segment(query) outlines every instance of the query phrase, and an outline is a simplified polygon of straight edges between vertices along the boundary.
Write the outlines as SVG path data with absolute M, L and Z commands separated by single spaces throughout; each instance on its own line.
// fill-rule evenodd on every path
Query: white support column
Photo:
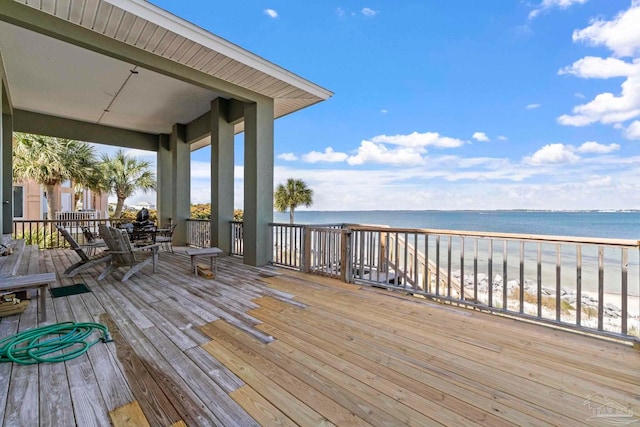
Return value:
M 228 122 L 228 101 L 222 98 L 218 98 L 211 102 L 211 221 L 211 246 L 220 248 L 227 255 L 231 250 L 231 238 L 230 223 L 233 219 L 234 205 L 234 129 L 233 124 Z
M 273 195 L 274 137 L 274 107 L 272 99 L 265 99 L 255 103 L 245 104 L 245 139 L 244 162 L 244 263 L 259 266 L 269 263 L 272 259 L 272 236 L 269 225 L 273 220 Z
M 186 221 L 190 216 L 190 147 L 185 140 L 185 129 L 184 125 L 174 124 L 170 138 L 171 164 L 172 164 L 171 177 L 171 186 L 172 202 L 171 217 L 174 223 L 177 224 L 173 237 L 173 243 L 176 245 L 185 245 L 187 241 L 187 226 Z

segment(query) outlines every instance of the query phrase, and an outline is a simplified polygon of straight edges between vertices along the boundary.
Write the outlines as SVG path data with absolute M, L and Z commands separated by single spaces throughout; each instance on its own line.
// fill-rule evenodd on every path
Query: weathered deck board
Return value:
M 292 394 L 271 380 L 268 375 L 248 364 L 240 357 L 237 354 L 223 346 L 211 342 L 203 346 L 212 355 L 220 360 L 248 384 L 250 383 L 257 392 L 264 396 L 268 396 L 267 399 L 295 422 L 301 425 L 320 425 L 329 426 L 334 425 L 324 417 L 299 400 Z
M 231 393 L 244 385 L 244 382 L 234 374 L 223 364 L 213 357 L 201 347 L 201 346 L 186 350 L 186 354 L 190 357 L 192 361 L 227 393 Z
M 459 413 L 476 420 L 478 424 L 489 418 L 492 422 L 488 425 L 501 424 L 493 415 L 499 415 L 519 425 L 539 426 L 540 420 L 529 416 L 522 408 L 518 411 L 514 411 L 502 402 L 506 399 L 498 394 L 485 394 L 475 390 L 469 390 L 448 381 L 445 375 L 441 377 L 420 367 L 414 367 L 387 356 L 377 356 L 363 357 L 363 352 L 368 353 L 370 349 L 357 344 L 352 347 L 346 347 L 340 344 L 336 345 L 331 338 L 309 329 L 306 324 L 304 329 L 273 318 L 263 326 L 277 338 L 274 347 L 286 346 L 292 348 L 289 352 L 300 351 L 308 354 L 347 374 L 356 370 L 361 366 L 381 377 L 400 385 L 406 390 L 419 396 L 428 397 L 439 405 L 456 409 Z M 481 412 L 491 408 L 491 416 L 488 417 Z M 553 413 L 548 421 L 558 419 Z M 482 408 L 480 414 L 474 405 Z M 354 376 L 362 373 L 354 371 Z
M 38 425 L 40 418 L 38 399 L 39 398 L 38 375 L 39 370 L 37 365 L 14 365 L 11 371 L 11 377 L 4 417 L 4 425 Z M 37 248 L 27 245 L 23 254 L 17 271 L 18 275 L 38 273 Z M 19 317 L 19 324 L 17 332 L 22 332 L 38 326 L 37 315 L 38 308 L 37 299 L 33 298 L 26 310 Z
M 473 312 L 375 288 L 360 287 L 325 278 L 272 267 L 252 268 L 233 258 L 220 258 L 215 281 L 193 276 L 184 249 L 176 248 L 176 255 L 161 251 L 158 274 L 147 267 L 124 284 L 118 282 L 121 272 L 103 281 L 96 281 L 102 265 L 68 279 L 60 274 L 78 259 L 71 250 L 26 251 L 19 268 L 23 273 L 58 272 L 57 287 L 84 282 L 93 292 L 53 299 L 47 294 L 49 324 L 59 321 L 97 321 L 110 325 L 117 342 L 96 344 L 86 355 L 66 363 L 26 367 L 0 364 L 0 420 L 3 425 L 100 425 L 136 423 L 154 425 L 368 425 L 585 425 L 600 404 L 614 402 L 640 420 L 640 381 L 636 372 L 640 356 L 631 347 L 484 313 Z M 34 298 L 25 313 L 0 319 L 0 338 L 37 326 L 38 301 Z
M 284 368 L 263 355 L 272 355 L 271 348 L 257 341 L 223 321 L 218 321 L 201 327 L 214 341 L 212 345 L 221 344 L 267 376 L 273 381 L 329 420 L 337 425 L 370 425 L 351 412 L 313 387 L 307 384 L 304 380 L 290 374 L 293 361 L 289 360 L 283 363 Z
M 294 427 L 297 425 L 289 418 L 252 388 L 246 385 L 231 393 L 232 398 L 242 406 L 260 425 L 271 426 Z
M 295 328 L 308 330 L 321 321 L 333 331 L 325 340 L 335 340 L 341 337 L 345 346 L 351 345 L 357 330 L 353 328 L 355 319 L 370 325 L 370 350 L 362 353 L 363 357 L 372 357 L 376 350 L 383 352 L 385 360 L 396 360 L 398 366 L 406 369 L 414 365 L 420 366 L 420 360 L 428 359 L 429 368 L 437 367 L 451 381 L 457 381 L 476 391 L 481 384 L 494 393 L 501 390 L 513 402 L 536 402 L 528 412 L 534 414 L 540 412 L 535 406 L 557 407 L 558 414 L 551 414 L 546 418 L 547 422 L 569 414 L 573 415 L 573 423 L 583 420 L 585 411 L 581 406 L 591 393 L 602 392 L 612 392 L 612 388 L 604 388 L 594 378 L 570 390 L 552 387 L 575 382 L 580 376 L 564 377 L 564 370 L 561 364 L 555 372 L 548 366 L 538 366 L 538 358 L 527 358 L 528 353 L 525 348 L 515 363 L 509 358 L 450 337 L 452 331 L 459 332 L 466 330 L 450 323 L 459 318 L 469 319 L 450 311 L 439 313 L 443 318 L 441 322 L 435 322 L 434 327 L 429 328 L 429 322 L 413 325 L 409 319 L 416 316 L 415 312 L 401 320 L 403 324 L 408 324 L 407 328 L 400 328 L 393 320 L 398 320 L 397 307 L 395 312 L 386 314 L 379 307 L 363 304 L 359 297 L 357 303 L 350 303 L 347 293 L 335 289 L 332 297 L 322 292 L 310 290 L 300 298 L 322 309 L 321 313 L 309 319 L 315 307 L 297 321 L 307 321 L 302 329 L 299 322 L 295 324 Z M 611 394 L 619 398 L 637 412 L 640 408 L 632 390 L 625 387 Z M 485 329 L 483 338 L 489 341 L 509 337 L 493 329 Z M 617 345 L 580 336 L 582 343 L 589 343 L 608 348 L 619 349 Z M 590 364 L 586 363 L 581 376 L 587 380 L 593 375 Z M 344 319 L 344 323 L 334 324 L 325 310 Z M 510 320 L 481 315 L 476 317 L 487 317 L 497 324 Z M 400 334 L 410 339 L 401 345 L 397 342 Z M 511 340 L 520 340 L 521 334 L 513 334 Z M 608 370 L 619 368 L 614 364 L 607 364 Z M 573 358 L 571 363 L 580 363 L 580 358 Z M 637 379 L 631 388 L 637 389 L 639 383 Z M 534 382 L 540 377 L 549 381 Z M 254 310 L 255 317 L 263 318 Z M 476 337 L 477 330 L 469 333 Z M 291 285 L 283 285 L 284 289 L 289 289 Z M 533 325 L 521 325 L 526 329 Z M 535 325 L 536 329 L 547 329 Z M 433 347 L 423 343 L 432 343 Z M 627 354 L 633 355 L 627 348 Z M 443 324 L 451 328 L 443 328 Z
M 521 371 L 522 364 L 542 366 L 541 373 L 556 369 L 569 369 L 574 371 L 576 380 L 598 381 L 600 379 L 610 385 L 612 381 L 619 381 L 620 388 L 625 388 L 632 392 L 640 393 L 637 381 L 637 364 L 629 354 L 621 355 L 617 353 L 624 346 L 613 344 L 607 345 L 607 352 L 617 363 L 609 366 L 602 366 L 600 357 L 588 354 L 581 358 L 574 345 L 560 351 L 540 340 L 536 342 L 523 342 L 518 338 L 519 334 L 509 337 L 508 333 L 494 337 L 494 331 L 483 326 L 484 322 L 478 328 L 468 316 L 460 316 L 452 310 L 439 314 L 448 317 L 448 324 L 455 328 L 463 328 L 473 334 L 473 340 L 452 336 L 448 336 L 438 343 L 439 349 L 443 349 L 443 345 L 449 344 L 448 350 L 464 358 L 473 349 L 469 346 L 480 346 L 483 360 L 491 359 L 496 361 L 496 365 L 517 372 Z M 412 339 L 422 338 L 428 342 L 435 335 L 441 333 L 437 324 L 433 325 L 429 322 L 418 322 L 412 319 L 416 317 L 408 304 L 406 313 L 413 314 L 402 320 L 409 329 L 396 331 L 391 328 L 388 323 L 382 322 L 377 328 L 387 330 L 392 335 L 398 333 Z M 393 320 L 397 315 L 394 310 L 385 309 L 373 301 L 363 308 L 359 303 L 358 315 L 368 314 L 372 322 L 384 318 Z M 342 305 L 342 313 L 355 309 L 357 305 L 351 304 L 345 305 L 342 299 L 338 302 L 332 301 L 317 301 L 327 309 L 332 310 Z M 546 384 L 552 384 L 552 377 L 547 375 L 542 382 Z M 573 364 L 580 363 L 581 369 L 573 370 Z M 492 319 L 496 321 L 510 323 L 509 319 Z M 492 342 L 497 343 L 490 347 L 485 343 Z M 512 356 L 505 360 L 504 354 Z M 515 362 L 510 362 L 513 357 Z

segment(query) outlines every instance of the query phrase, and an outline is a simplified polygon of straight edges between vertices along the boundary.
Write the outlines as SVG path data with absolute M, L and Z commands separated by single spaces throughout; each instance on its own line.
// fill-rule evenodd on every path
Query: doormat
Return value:
M 50 288 L 50 292 L 53 298 L 55 298 L 73 295 L 91 292 L 91 291 L 85 284 L 81 283 L 80 284 L 76 284 L 68 286 L 61 287 L 55 288 Z

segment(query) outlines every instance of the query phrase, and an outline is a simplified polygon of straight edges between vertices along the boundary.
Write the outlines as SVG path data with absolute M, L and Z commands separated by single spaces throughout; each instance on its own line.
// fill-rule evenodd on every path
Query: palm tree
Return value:
M 302 204 L 308 207 L 313 203 L 313 190 L 307 187 L 303 180 L 297 179 L 289 178 L 285 184 L 279 184 L 275 193 L 275 208 L 280 212 L 285 212 L 288 208 L 290 211 L 290 224 L 294 223 L 294 209 Z
M 57 198 L 53 196 L 55 186 L 67 180 L 79 183 L 90 183 L 90 177 L 94 175 L 97 166 L 94 148 L 86 142 L 43 136 L 20 133 L 15 133 L 16 144 L 14 148 L 13 165 L 13 175 L 18 180 L 26 180 L 31 179 L 44 186 L 47 196 L 47 204 L 48 218 L 53 220 L 55 212 L 59 210 Z
M 108 182 L 103 174 L 103 171 L 100 164 L 96 162 L 96 167 L 92 170 L 90 174 L 83 179 L 79 180 L 74 183 L 74 208 L 83 197 L 85 189 L 91 190 L 94 194 L 100 195 L 109 191 Z
M 119 149 L 112 158 L 107 154 L 102 154 L 102 167 L 103 175 L 107 181 L 107 187 L 111 193 L 115 194 L 117 198 L 116 210 L 113 216 L 120 219 L 125 199 L 131 196 L 137 190 L 141 190 L 145 192 L 156 189 L 155 173 L 150 170 L 151 164 L 149 161 L 141 160 L 127 155 L 123 149 Z

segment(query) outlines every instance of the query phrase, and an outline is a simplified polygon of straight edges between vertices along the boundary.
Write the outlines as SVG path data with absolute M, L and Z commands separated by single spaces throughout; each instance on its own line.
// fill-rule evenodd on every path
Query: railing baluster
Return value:
M 557 243 L 556 246 L 556 305 L 555 303 L 556 309 L 556 321 L 561 321 L 561 244 Z
M 424 271 L 423 275 L 424 287 L 424 292 L 432 292 L 431 282 L 430 278 L 429 259 L 429 252 L 428 248 L 429 234 L 425 234 L 424 237 Z
M 582 249 L 581 245 L 577 245 L 576 250 L 576 325 L 579 326 L 581 325 L 582 299 Z
M 435 291 L 436 296 L 440 296 L 440 235 L 436 235 L 436 285 L 435 283 L 436 289 L 436 293 Z
M 404 245 L 403 256 L 403 272 L 402 276 L 404 280 L 403 281 L 403 287 L 406 289 L 408 285 L 408 276 L 407 272 L 408 264 L 408 244 L 407 246 L 408 239 L 408 235 L 405 231 L 403 241 Z
M 488 289 L 488 307 L 494 307 L 493 298 L 493 280 L 494 282 L 493 273 L 493 239 L 490 238 L 488 242 L 488 274 L 489 278 Z
M 537 259 L 537 307 L 538 317 L 541 318 L 542 316 L 542 243 L 538 242 Z
M 478 238 L 474 238 L 474 258 L 473 265 L 474 265 L 473 269 L 474 273 L 473 274 L 474 278 L 473 281 L 474 291 L 473 295 L 474 301 L 476 304 L 478 301 L 478 243 Z
M 628 304 L 628 300 L 624 296 L 628 295 L 628 252 L 627 248 L 622 248 L 621 259 L 621 271 L 622 276 L 621 279 L 621 294 L 622 298 L 621 305 L 621 332 L 623 335 L 627 335 Z
M 525 248 L 524 241 L 520 241 L 520 270 L 519 279 L 520 283 L 519 284 L 519 311 L 521 314 L 524 313 L 524 273 L 524 250 Z
M 598 325 L 597 327 L 599 331 L 603 331 L 603 324 L 604 302 L 604 250 L 603 246 L 598 246 Z
M 503 242 L 503 292 L 502 290 L 503 304 L 502 309 L 507 311 L 508 307 L 508 249 L 508 241 L 505 239 Z
M 450 299 L 451 295 L 451 278 L 452 256 L 452 236 L 448 236 L 447 262 L 447 295 Z
M 465 299 L 465 291 L 464 287 L 465 283 L 464 272 L 464 242 L 465 244 L 464 236 L 460 236 L 460 284 L 459 282 L 460 289 L 460 299 L 464 301 Z
M 413 258 L 413 268 L 411 269 L 413 278 L 413 291 L 419 291 L 418 268 L 418 234 L 414 232 Z

